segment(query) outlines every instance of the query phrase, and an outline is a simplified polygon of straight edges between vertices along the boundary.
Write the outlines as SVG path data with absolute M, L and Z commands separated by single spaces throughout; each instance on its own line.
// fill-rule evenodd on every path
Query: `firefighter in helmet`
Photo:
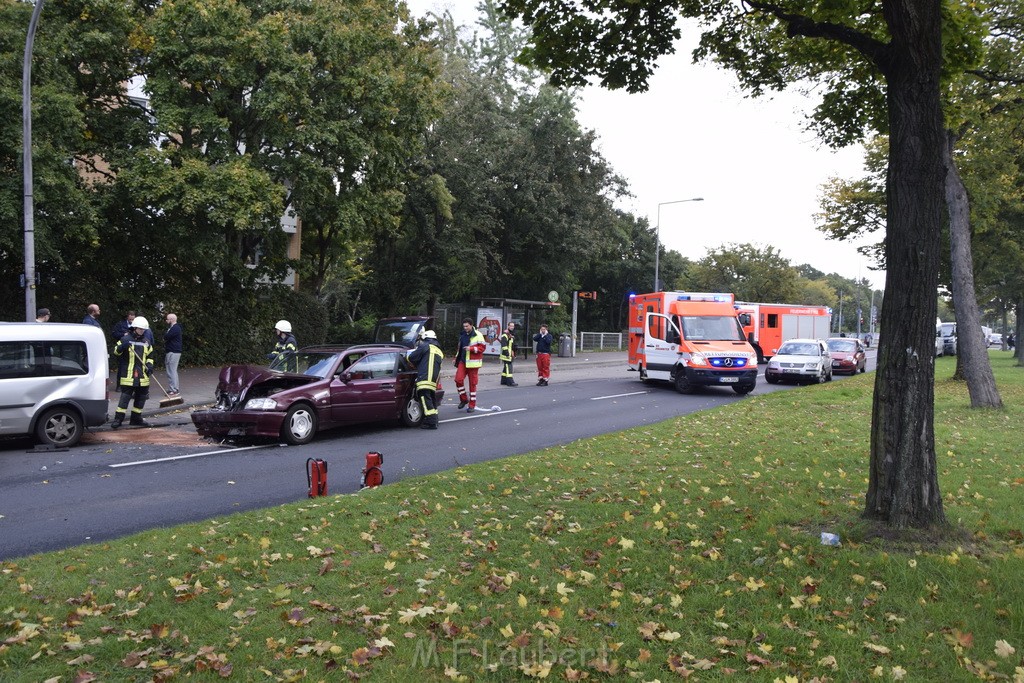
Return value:
M 268 356 L 272 364 L 278 361 L 286 358 L 288 354 L 294 354 L 298 349 L 296 338 L 292 333 L 292 327 L 290 322 L 286 320 L 279 320 L 275 325 L 276 344 L 272 352 Z M 279 366 L 279 369 L 293 372 L 296 370 L 294 357 L 288 362 L 284 363 L 284 367 Z
M 149 394 L 150 379 L 154 366 L 153 347 L 149 340 L 148 333 L 150 328 L 148 320 L 142 316 L 137 316 L 132 321 L 129 329 L 115 345 L 113 351 L 114 355 L 119 358 L 117 378 L 121 395 L 111 427 L 115 429 L 120 427 L 128 410 L 129 403 L 133 402 L 129 424 L 135 426 L 148 426 L 141 415 Z
M 421 429 L 438 429 L 438 413 L 436 401 L 436 391 L 442 362 L 444 357 L 433 329 L 420 332 L 420 340 L 415 349 L 410 352 L 407 360 L 416 365 L 418 373 L 415 388 L 415 393 L 425 411 Z

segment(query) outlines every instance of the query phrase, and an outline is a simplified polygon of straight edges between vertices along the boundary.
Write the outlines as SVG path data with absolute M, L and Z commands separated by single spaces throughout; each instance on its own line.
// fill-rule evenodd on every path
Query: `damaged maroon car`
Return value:
M 406 359 L 407 348 L 390 344 L 356 346 L 318 346 L 305 348 L 277 359 L 270 366 L 234 365 L 221 369 L 214 408 L 192 412 L 192 420 L 200 435 L 207 437 L 272 437 L 296 445 L 309 443 L 319 431 L 343 425 L 381 421 L 400 421 L 409 428 L 419 426 L 423 418 L 422 404 L 415 398 L 416 368 Z M 443 399 L 443 391 L 438 388 L 438 402 Z

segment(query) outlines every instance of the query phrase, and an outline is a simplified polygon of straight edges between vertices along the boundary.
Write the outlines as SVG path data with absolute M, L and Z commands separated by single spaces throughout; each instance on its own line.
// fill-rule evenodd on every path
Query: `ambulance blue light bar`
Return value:
M 722 293 L 690 293 L 677 296 L 677 300 L 682 301 L 699 301 L 732 303 L 734 299 L 732 294 Z

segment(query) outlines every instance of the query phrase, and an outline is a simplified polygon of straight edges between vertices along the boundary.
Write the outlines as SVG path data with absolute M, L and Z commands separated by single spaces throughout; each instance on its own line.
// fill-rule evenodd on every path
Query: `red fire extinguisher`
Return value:
M 366 455 L 366 466 L 362 471 L 361 484 L 360 488 L 372 487 L 376 487 L 382 484 L 384 479 L 381 467 L 383 463 L 384 457 L 380 452 L 368 452 Z
M 321 459 L 308 458 L 306 463 L 307 467 L 307 482 L 309 486 L 309 497 L 327 496 L 327 462 Z

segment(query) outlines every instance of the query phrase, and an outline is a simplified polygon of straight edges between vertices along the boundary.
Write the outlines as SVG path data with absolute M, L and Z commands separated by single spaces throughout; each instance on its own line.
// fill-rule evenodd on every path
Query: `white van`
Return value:
M 104 424 L 107 420 L 109 364 L 105 336 L 100 328 L 82 324 L 44 323 L 1 323 L 0 328 L 0 436 L 32 434 L 43 444 L 68 448 L 77 443 L 86 427 Z

